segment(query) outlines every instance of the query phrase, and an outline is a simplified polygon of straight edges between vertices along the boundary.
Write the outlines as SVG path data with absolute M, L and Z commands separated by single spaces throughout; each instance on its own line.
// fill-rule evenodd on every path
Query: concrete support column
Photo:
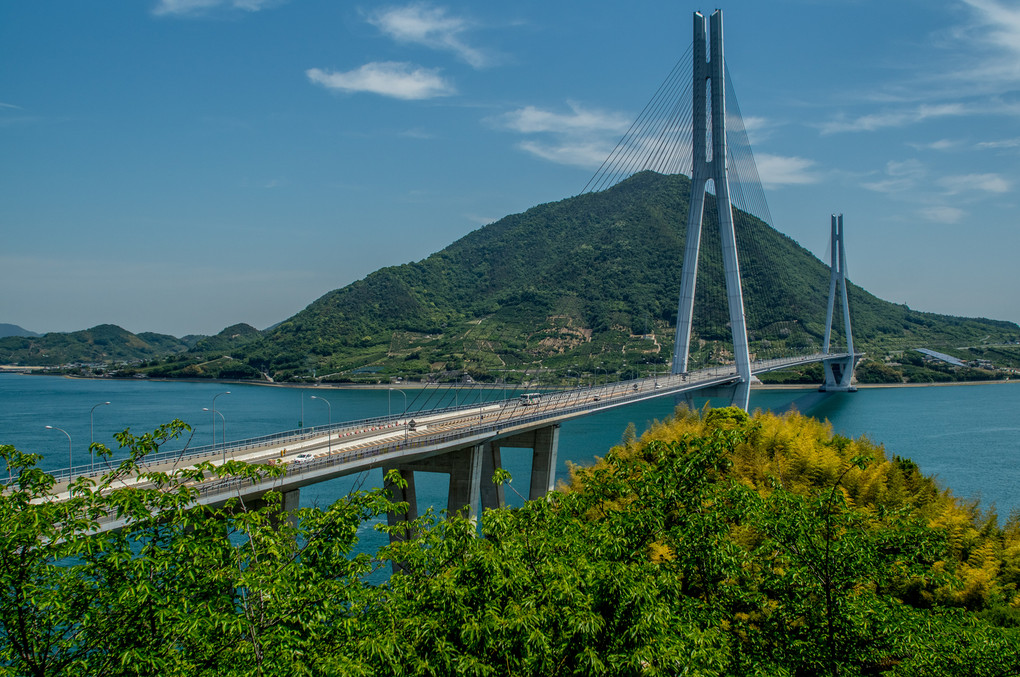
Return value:
M 478 498 L 480 494 L 484 445 L 480 444 L 475 446 L 457 450 L 442 457 L 449 465 L 450 478 L 447 509 L 451 513 L 461 511 L 467 507 L 467 517 L 472 520 L 477 520 L 478 514 Z
M 534 500 L 541 498 L 554 489 L 560 425 L 555 425 L 536 430 L 534 438 L 533 455 L 529 499 Z
M 300 489 L 293 489 L 293 490 L 282 492 L 280 503 L 275 513 L 272 517 L 273 524 L 278 526 L 286 521 L 292 527 L 297 527 L 297 511 L 300 501 Z M 251 510 L 258 510 L 267 506 L 267 503 L 264 498 L 258 498 L 249 504 Z
M 387 521 L 389 526 L 394 526 L 401 522 L 409 522 L 417 519 L 418 514 L 415 487 L 414 472 L 411 468 L 405 467 L 395 468 L 406 483 L 406 487 L 402 488 L 389 482 L 385 483 L 384 488 L 390 490 L 393 502 L 406 502 L 408 506 L 407 513 L 399 514 L 391 511 L 387 513 Z M 391 534 L 390 541 L 403 540 Z M 385 468 L 384 475 L 388 473 L 393 468 Z
M 480 489 L 482 510 L 499 508 L 505 505 L 504 485 L 494 485 L 491 480 L 496 469 L 502 467 L 501 456 L 501 448 L 498 441 L 489 441 L 482 446 L 482 464 Z

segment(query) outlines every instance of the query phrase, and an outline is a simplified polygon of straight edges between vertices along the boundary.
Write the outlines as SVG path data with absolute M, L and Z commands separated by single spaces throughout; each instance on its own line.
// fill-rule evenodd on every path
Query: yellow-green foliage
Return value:
M 865 437 L 850 439 L 834 433 L 831 424 L 793 412 L 780 415 L 758 411 L 751 417 L 736 408 L 690 410 L 680 405 L 672 418 L 655 423 L 637 439 L 631 432 L 609 453 L 617 458 L 639 460 L 651 441 L 668 442 L 707 435 L 716 430 L 740 430 L 746 440 L 733 449 L 730 478 L 766 496 L 777 488 L 805 495 L 832 489 L 837 481 L 848 506 L 871 516 L 873 528 L 887 527 L 889 514 L 907 515 L 943 532 L 946 540 L 946 560 L 936 563 L 936 570 L 949 574 L 946 584 L 934 591 L 919 593 L 925 603 L 940 603 L 980 610 L 990 606 L 1011 607 L 1020 613 L 1020 515 L 1013 515 L 1001 529 L 994 514 L 983 515 L 976 505 L 962 501 L 921 473 L 917 465 L 908 459 L 888 455 L 883 446 Z M 601 459 L 590 469 L 572 468 L 571 489 L 579 490 L 582 473 L 611 470 L 612 466 Z M 736 542 L 746 543 L 754 537 L 737 527 L 732 533 Z M 668 559 L 668 552 L 651 552 L 654 560 Z M 853 459 L 870 459 L 863 468 L 854 466 Z M 616 508 L 627 503 L 627 497 L 614 497 Z

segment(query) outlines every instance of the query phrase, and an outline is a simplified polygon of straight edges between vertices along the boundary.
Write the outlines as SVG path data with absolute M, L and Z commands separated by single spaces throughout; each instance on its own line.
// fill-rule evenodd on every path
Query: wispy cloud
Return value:
M 941 223 L 951 224 L 959 222 L 966 212 L 958 208 L 949 206 L 931 206 L 920 210 L 919 214 L 926 220 Z
M 453 85 L 440 76 L 438 69 L 429 69 L 402 62 L 373 62 L 364 65 L 357 69 L 344 72 L 331 72 L 316 68 L 308 69 L 305 74 L 312 82 L 328 89 L 352 93 L 367 92 L 405 100 L 419 100 L 451 95 L 457 92 Z
M 740 118 L 740 123 L 743 127 L 748 137 L 750 144 L 754 146 L 763 142 L 772 136 L 773 131 L 779 126 L 771 120 L 760 116 L 744 116 Z M 733 125 L 728 114 L 727 123 L 732 130 Z
M 189 17 L 204 16 L 215 12 L 230 11 L 256 12 L 280 4 L 282 0 L 159 0 L 153 10 L 153 14 L 157 16 Z
M 6 109 L 21 110 L 23 109 L 19 106 L 2 102 L 0 102 L 0 109 Z
M 452 52 L 464 61 L 477 69 L 489 64 L 492 58 L 483 51 L 471 45 L 464 39 L 464 35 L 473 25 L 463 18 L 450 15 L 445 8 L 432 6 L 425 3 L 414 3 L 403 7 L 393 7 L 377 11 L 368 17 L 368 21 L 389 37 L 399 42 L 421 45 L 433 49 Z
M 549 143 L 532 141 L 525 141 L 518 144 L 519 148 L 531 154 L 546 160 L 559 164 L 589 169 L 597 168 L 606 158 L 612 150 L 613 144 L 598 140 L 580 141 L 563 140 Z
M 755 154 L 755 163 L 759 177 L 763 185 L 768 188 L 775 188 L 785 185 L 800 185 L 816 183 L 820 180 L 819 172 L 814 169 L 815 162 L 809 159 L 797 157 L 789 157 L 767 154 Z
M 939 179 L 937 183 L 949 194 L 967 193 L 976 192 L 1005 193 L 1009 191 L 1011 186 L 1007 180 L 994 173 L 974 174 L 947 176 Z
M 423 140 L 428 140 L 436 138 L 435 134 L 420 128 L 413 128 L 411 129 L 407 129 L 399 133 L 399 135 L 405 138 L 409 138 Z
M 531 106 L 526 106 L 489 119 L 489 123 L 499 128 L 525 135 L 542 137 L 528 139 L 519 143 L 518 147 L 533 155 L 555 163 L 586 168 L 597 168 L 607 157 L 623 132 L 627 129 L 630 123 L 629 119 L 618 113 L 587 109 L 577 103 L 569 102 L 569 112 L 556 112 Z
M 891 161 L 887 162 L 884 176 L 879 181 L 865 182 L 862 186 L 869 190 L 885 193 L 898 193 L 914 189 L 927 174 L 927 170 L 919 161 L 911 159 L 904 161 Z
M 991 54 L 982 62 L 980 68 L 969 69 L 969 77 L 980 80 L 1000 82 L 1020 82 L 1020 23 L 1020 6 L 1014 4 L 1009 6 L 997 0 L 962 0 L 975 11 L 974 24 L 963 38 L 967 39 L 980 32 L 980 44 L 986 45 L 993 49 Z
M 630 122 L 627 118 L 619 114 L 595 110 L 587 110 L 577 103 L 567 102 L 571 113 L 558 113 L 529 105 L 494 118 L 498 125 L 510 130 L 522 133 L 551 133 L 564 134 L 622 132 L 626 130 Z
M 916 150 L 924 150 L 945 151 L 960 147 L 964 143 L 960 140 L 940 139 L 933 142 L 923 143 L 909 143 L 908 145 Z
M 980 149 L 993 149 L 1016 148 L 1020 147 L 1020 137 L 1000 140 L 995 141 L 981 142 L 975 145 Z
M 968 112 L 966 107 L 960 103 L 945 103 L 933 105 L 927 104 L 908 109 L 869 114 L 853 118 L 842 117 L 820 125 L 821 134 L 831 134 L 845 132 L 875 131 L 886 128 L 899 127 L 920 122 L 928 119 L 963 115 Z

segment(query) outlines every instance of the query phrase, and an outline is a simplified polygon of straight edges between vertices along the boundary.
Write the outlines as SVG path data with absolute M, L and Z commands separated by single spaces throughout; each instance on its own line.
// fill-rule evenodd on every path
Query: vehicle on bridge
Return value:
M 541 401 L 542 393 L 533 392 L 531 393 L 525 393 L 520 395 L 520 403 L 525 406 L 530 405 L 538 405 Z

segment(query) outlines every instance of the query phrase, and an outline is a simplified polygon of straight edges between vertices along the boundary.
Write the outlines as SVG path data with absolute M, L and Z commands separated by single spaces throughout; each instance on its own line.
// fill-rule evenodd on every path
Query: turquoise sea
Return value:
M 444 404 L 501 396 L 499 391 L 462 390 L 455 395 L 452 391 L 273 387 L 240 384 L 69 379 L 60 377 L 0 374 L 0 444 L 12 444 L 22 451 L 43 454 L 42 468 L 67 468 L 69 456 L 75 465 L 89 463 L 90 410 L 96 439 L 114 448 L 113 433 L 128 428 L 139 434 L 177 417 L 193 426 L 192 446 L 212 443 L 212 409 L 214 396 L 229 391 L 217 398 L 216 437 L 231 440 L 340 421 L 361 419 L 403 411 L 405 395 L 409 411 Z M 958 496 L 980 499 L 983 507 L 995 506 L 1002 520 L 1020 505 L 1020 382 L 997 384 L 916 387 L 865 388 L 855 393 L 822 395 L 811 389 L 760 389 L 752 391 L 751 407 L 782 412 L 793 405 L 805 413 L 831 421 L 836 432 L 854 437 L 864 435 L 884 445 L 888 452 L 911 458 Z M 628 423 L 635 422 L 639 432 L 653 420 L 668 417 L 676 403 L 666 397 L 565 423 L 561 428 L 558 476 L 565 479 L 568 462 L 587 464 L 619 441 Z M 302 505 L 326 504 L 359 483 L 376 486 L 382 478 L 369 473 L 366 477 L 346 478 L 302 489 Z M 445 508 L 446 477 L 437 475 L 418 481 L 420 504 Z M 524 487 L 531 455 L 506 450 L 503 461 Z M 46 425 L 65 429 L 69 437 Z

